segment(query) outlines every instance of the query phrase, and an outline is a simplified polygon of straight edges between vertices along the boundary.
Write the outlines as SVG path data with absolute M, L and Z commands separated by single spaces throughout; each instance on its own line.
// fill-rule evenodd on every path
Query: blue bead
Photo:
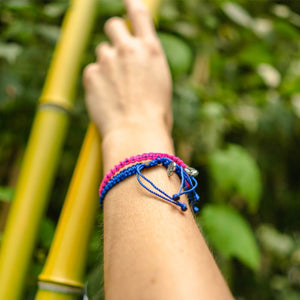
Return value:
M 183 203 L 181 206 L 181 210 L 184 211 L 188 210 L 187 209 L 187 206 Z
M 199 212 L 199 208 L 197 206 L 193 206 L 193 210 L 195 213 Z

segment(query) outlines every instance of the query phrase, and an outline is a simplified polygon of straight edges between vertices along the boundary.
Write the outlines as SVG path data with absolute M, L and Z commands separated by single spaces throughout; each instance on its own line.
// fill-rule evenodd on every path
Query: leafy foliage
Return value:
M 14 192 L 14 189 L 7 187 L 1 187 L 0 185 L 0 201 L 9 202 L 12 200 Z
M 252 211 L 257 209 L 261 193 L 261 182 L 260 173 L 255 162 L 249 154 L 242 147 L 230 144 L 226 150 L 217 150 L 210 154 L 209 165 L 210 172 L 216 184 L 215 188 L 221 188 L 223 197 L 226 192 L 236 192 L 238 195 L 243 197 Z
M 191 67 L 193 61 L 192 54 L 190 47 L 183 41 L 177 37 L 166 33 L 158 33 L 161 43 L 166 55 L 171 71 L 173 78 L 177 78 L 181 75 L 183 75 L 187 73 Z M 173 50 L 176 49 L 176 51 Z
M 233 293 L 239 299 L 298 299 L 300 295 L 299 287 L 300 245 L 299 225 L 300 197 L 300 70 L 300 7 L 298 1 L 286 1 L 264 0 L 257 1 L 235 0 L 164 0 L 160 14 L 158 25 L 162 42 L 172 71 L 174 82 L 174 128 L 173 133 L 177 154 L 190 165 L 200 170 L 201 211 L 199 221 L 218 260 L 223 261 Z M 4 201 L 9 200 L 16 178 L 30 129 L 34 113 L 64 14 L 69 5 L 67 0 L 43 1 L 10 0 L 1 3 L 0 27 L 0 171 L 1 201 L 0 212 L 4 211 Z M 79 81 L 76 102 L 71 120 L 71 130 L 66 141 L 55 184 L 51 196 L 56 201 L 51 201 L 43 223 L 28 277 L 26 299 L 33 299 L 36 287 L 36 277 L 41 270 L 46 258 L 53 233 L 88 122 L 88 118 L 83 101 L 83 90 Z M 94 60 L 94 47 L 106 38 L 101 29 L 109 16 L 124 14 L 124 7 L 121 0 L 99 0 L 98 17 L 88 50 L 83 60 L 84 65 Z M 96 286 L 101 280 L 101 272 L 95 271 L 95 265 L 101 265 L 101 244 L 98 238 L 102 231 L 96 228 L 91 242 L 87 273 L 89 293 L 96 299 L 103 299 L 103 289 Z
M 207 237 L 214 247 L 223 255 L 227 257 L 235 257 L 241 260 L 246 265 L 254 270 L 257 270 L 259 266 L 259 252 L 258 247 L 255 241 L 254 235 L 249 225 L 245 220 L 238 212 L 227 206 L 221 205 L 206 205 L 202 210 L 200 220 Z

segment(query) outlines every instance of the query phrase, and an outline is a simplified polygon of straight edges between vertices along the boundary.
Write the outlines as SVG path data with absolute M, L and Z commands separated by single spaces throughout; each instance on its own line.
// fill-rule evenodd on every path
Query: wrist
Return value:
M 150 122 L 146 124 L 135 124 L 129 123 L 124 126 L 109 132 L 103 138 L 102 146 L 103 150 L 104 171 L 107 172 L 116 164 L 128 157 L 147 152 L 160 152 L 174 154 L 173 140 L 172 139 L 169 130 L 164 126 L 157 123 L 154 124 Z
M 133 115 L 123 113 L 120 117 L 120 113 L 115 114 L 115 113 L 110 114 L 101 118 L 96 117 L 92 118 L 99 132 L 101 133 L 102 139 L 114 135 L 118 132 L 125 130 L 126 131 L 131 129 L 140 128 L 144 130 L 149 130 L 154 127 L 159 128 L 162 130 L 165 130 L 171 133 L 173 123 L 172 114 L 165 114 L 161 112 L 157 111 L 151 111 L 151 110 L 147 113 L 133 114 Z M 97 116 L 98 116 L 102 113 L 98 113 Z

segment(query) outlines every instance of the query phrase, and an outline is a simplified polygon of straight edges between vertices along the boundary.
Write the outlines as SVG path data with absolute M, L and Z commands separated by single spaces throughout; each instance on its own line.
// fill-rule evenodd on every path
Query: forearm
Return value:
M 109 191 L 104 200 L 104 271 L 106 299 L 128 300 L 155 299 L 230 299 L 231 295 L 198 229 L 190 210 L 183 212 L 177 207 L 153 195 L 139 184 L 135 176 L 131 176 L 115 186 Z M 150 14 L 140 0 L 124 0 L 133 32 L 129 32 L 124 20 L 116 17 L 108 20 L 104 29 L 112 43 L 101 43 L 97 49 L 97 61 L 86 68 L 84 74 L 87 105 L 92 119 L 97 126 L 103 138 L 103 151 L 104 171 L 108 172 L 112 167 L 127 157 L 148 152 L 157 152 L 174 153 L 170 130 L 172 119 L 171 101 L 172 89 L 171 77 L 166 58 L 155 31 Z M 152 182 L 169 195 L 174 195 L 179 189 L 180 183 L 176 174 L 169 178 L 164 167 L 156 166 L 143 172 Z M 188 202 L 182 195 L 180 201 Z
M 231 295 L 198 229 L 190 210 L 184 212 L 159 198 L 155 197 L 140 186 L 134 175 L 115 186 L 107 195 L 104 202 L 104 249 L 105 289 L 107 299 L 230 299 Z M 168 132 L 162 125 L 122 128 L 104 139 L 103 150 L 106 171 L 126 157 L 147 152 L 162 152 L 173 154 L 173 144 Z M 178 191 L 180 183 L 178 177 L 174 176 L 168 177 L 164 167 L 156 167 L 143 172 L 147 177 L 168 194 L 173 194 Z

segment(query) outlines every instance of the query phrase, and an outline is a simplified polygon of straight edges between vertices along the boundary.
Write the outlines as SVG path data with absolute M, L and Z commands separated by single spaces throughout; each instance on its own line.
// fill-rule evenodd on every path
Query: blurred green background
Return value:
M 248 0 L 164 0 L 159 17 L 158 31 L 171 68 L 174 84 L 174 136 L 177 155 L 200 172 L 199 178 L 200 210 L 197 220 L 236 299 L 300 299 L 300 103 L 300 1 Z M 59 36 L 61 23 L 69 1 L 45 1 L 7 0 L 0 4 L 0 221 L 1 233 L 4 226 L 37 104 L 56 41 Z M 33 299 L 36 289 L 36 279 L 45 261 L 76 160 L 89 121 L 84 102 L 84 93 L 80 78 L 70 127 L 52 193 L 50 204 L 41 226 L 40 233 L 27 279 L 25 299 Z M 102 258 L 102 235 L 101 214 L 99 214 L 91 243 L 87 272 L 87 292 L 90 299 L 103 299 Z M 105 22 L 111 15 L 124 15 L 124 7 L 120 0 L 99 0 L 97 21 L 89 45 L 82 62 L 83 66 L 95 59 L 94 50 L 97 44 L 106 39 L 102 29 Z

